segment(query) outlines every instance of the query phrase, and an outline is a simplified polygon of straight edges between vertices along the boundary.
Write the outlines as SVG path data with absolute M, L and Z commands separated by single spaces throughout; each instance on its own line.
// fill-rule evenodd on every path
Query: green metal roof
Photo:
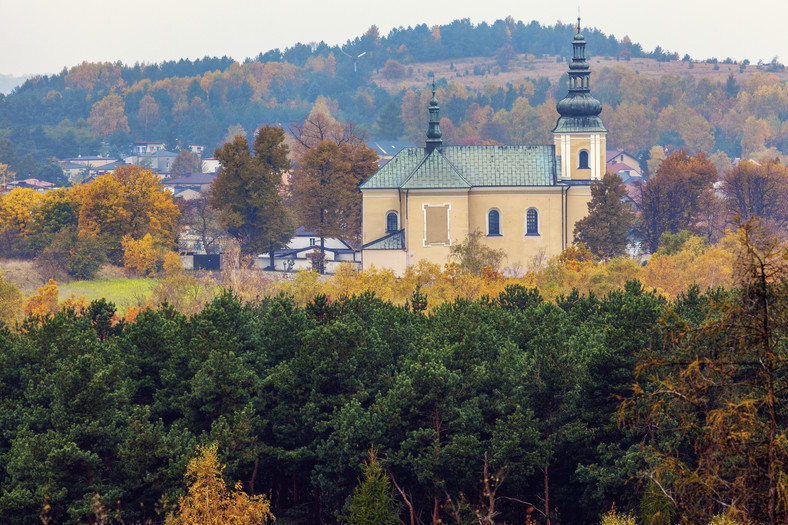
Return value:
M 602 122 L 601 118 L 597 116 L 563 116 L 558 119 L 555 128 L 551 131 L 554 133 L 574 133 L 607 132 L 607 130 Z
M 395 188 L 412 189 L 514 186 L 551 186 L 556 184 L 556 174 L 560 172 L 560 157 L 555 156 L 555 146 L 444 146 L 439 150 L 434 150 L 428 156 L 423 148 L 405 148 L 368 180 L 359 186 L 363 189 L 382 189 Z
M 420 164 L 400 186 L 401 188 L 406 189 L 443 188 L 468 188 L 472 186 L 453 165 L 439 151 L 435 150 L 432 154 L 427 155 Z
M 362 246 L 363 250 L 375 249 L 386 250 L 406 249 L 405 248 L 404 229 L 403 229 L 370 242 Z

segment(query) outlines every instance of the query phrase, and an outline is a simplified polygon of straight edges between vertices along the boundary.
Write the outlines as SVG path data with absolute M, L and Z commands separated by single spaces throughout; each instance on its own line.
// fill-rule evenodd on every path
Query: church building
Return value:
M 442 265 L 448 261 L 450 246 L 464 241 L 469 232 L 481 231 L 488 247 L 505 250 L 504 267 L 527 268 L 532 262 L 557 255 L 573 242 L 574 224 L 587 214 L 591 182 L 602 178 L 605 168 L 606 130 L 599 116 L 603 105 L 590 94 L 590 70 L 585 55 L 585 43 L 578 20 L 569 72 L 569 93 L 557 105 L 559 117 L 553 131 L 554 143 L 550 145 L 455 146 L 442 143 L 439 125 L 439 107 L 433 84 L 433 96 L 429 103 L 429 124 L 425 147 L 404 148 L 360 187 L 363 200 L 362 228 L 363 236 L 362 258 L 363 268 L 389 268 L 399 274 L 422 259 Z

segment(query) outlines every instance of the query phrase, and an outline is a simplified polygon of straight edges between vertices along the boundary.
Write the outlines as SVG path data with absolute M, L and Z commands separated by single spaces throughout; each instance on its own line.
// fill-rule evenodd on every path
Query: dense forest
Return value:
M 785 521 L 785 325 L 786 306 L 785 249 L 749 223 L 740 229 L 735 288 L 701 291 L 693 286 L 670 302 L 633 280 L 605 295 L 570 293 L 546 301 L 538 290 L 512 284 L 495 296 L 452 300 L 425 310 L 430 299 L 416 286 L 404 307 L 385 302 L 370 292 L 330 297 L 318 294 L 303 304 L 286 294 L 246 301 L 227 291 L 189 316 L 164 303 L 121 319 L 105 299 L 28 317 L 19 326 L 0 328 L 0 512 L 7 523 L 160 522 L 186 492 L 185 467 L 200 450 L 216 446 L 226 482 L 267 498 L 279 523 L 335 523 L 348 521 L 368 453 L 374 448 L 393 503 L 389 517 L 399 523 L 522 523 L 597 524 L 605 511 L 632 512 L 640 523 L 708 523 L 714 514 L 772 524 Z
M 191 142 L 206 145 L 208 153 L 237 133 L 251 134 L 264 123 L 287 125 L 302 121 L 317 105 L 342 122 L 354 122 L 372 138 L 421 142 L 425 123 L 426 89 L 384 89 L 373 79 L 421 77 L 426 88 L 430 71 L 419 65 L 429 61 L 451 61 L 464 57 L 484 57 L 493 64 L 475 66 L 472 71 L 456 71 L 448 78 L 437 78 L 442 108 L 444 139 L 454 143 L 547 143 L 556 116 L 554 103 L 566 92 L 565 77 L 555 81 L 542 77 L 498 81 L 497 74 L 538 57 L 550 56 L 561 62 L 567 60 L 574 26 L 557 23 L 551 27 L 509 19 L 475 25 L 464 19 L 443 26 L 398 28 L 383 36 L 375 27 L 340 48 L 320 44 L 298 44 L 283 51 L 274 49 L 240 63 L 226 57 L 166 62 L 160 64 L 82 63 L 55 75 L 34 77 L 5 97 L 0 95 L 0 161 L 22 177 L 37 175 L 46 180 L 58 176 L 53 160 L 99 153 L 116 157 L 128 153 L 132 140 L 163 140 L 172 151 Z M 592 56 L 607 56 L 619 61 L 595 71 L 591 91 L 606 105 L 602 116 L 611 132 L 607 145 L 641 155 L 644 165 L 653 144 L 718 154 L 720 167 L 730 158 L 788 151 L 788 95 L 785 83 L 769 73 L 785 69 L 776 60 L 769 64 L 733 64 L 729 58 L 718 62 L 732 68 L 726 81 L 667 74 L 659 78 L 648 78 L 625 66 L 629 58 L 648 57 L 667 62 L 679 60 L 678 54 L 658 49 L 648 53 L 627 37 L 620 40 L 594 29 L 583 29 Z M 472 74 L 489 80 L 483 89 L 467 89 L 462 79 Z M 759 74 L 738 77 L 757 68 Z

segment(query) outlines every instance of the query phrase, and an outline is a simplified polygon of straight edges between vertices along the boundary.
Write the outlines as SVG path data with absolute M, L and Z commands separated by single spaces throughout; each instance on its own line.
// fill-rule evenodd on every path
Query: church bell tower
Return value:
M 572 43 L 573 53 L 569 69 L 569 92 L 557 105 L 557 110 L 560 115 L 553 132 L 557 155 L 561 156 L 561 171 L 558 177 L 563 180 L 599 180 L 604 175 L 606 159 L 606 129 L 599 115 L 602 109 L 602 104 L 590 94 L 590 68 L 585 56 L 585 40 L 580 30 L 580 20 L 578 16 L 577 29 Z

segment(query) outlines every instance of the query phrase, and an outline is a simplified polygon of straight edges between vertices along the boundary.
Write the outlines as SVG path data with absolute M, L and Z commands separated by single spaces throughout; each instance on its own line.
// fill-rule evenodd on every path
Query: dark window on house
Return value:
M 526 215 L 526 235 L 538 235 L 538 211 L 532 208 L 527 210 Z
M 310 246 L 315 246 L 316 244 L 316 239 L 314 238 L 310 238 Z
M 488 236 L 497 236 L 501 235 L 500 230 L 500 213 L 496 210 L 490 210 L 488 214 Z
M 394 232 L 398 230 L 398 214 L 392 211 L 387 214 L 386 219 L 386 232 Z
M 584 150 L 579 152 L 579 164 L 578 168 L 581 169 L 589 169 L 588 158 L 588 152 Z

